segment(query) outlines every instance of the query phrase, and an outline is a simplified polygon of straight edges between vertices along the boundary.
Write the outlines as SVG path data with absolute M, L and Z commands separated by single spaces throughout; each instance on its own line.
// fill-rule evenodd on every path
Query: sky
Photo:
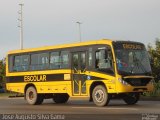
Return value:
M 18 20 L 19 16 L 18 12 L 20 8 L 19 4 L 23 3 L 23 20 L 24 42 L 23 44 L 24 48 L 31 48 L 61 44 L 72 43 L 79 42 L 79 37 L 78 24 L 75 22 L 81 22 L 81 31 L 82 41 L 103 39 L 124 40 L 130 40 L 142 42 L 146 45 L 150 44 L 154 46 L 155 39 L 160 37 L 160 0 L 0 0 L 0 59 L 4 58 L 10 50 L 20 49 L 20 34 L 18 26 L 19 24 Z

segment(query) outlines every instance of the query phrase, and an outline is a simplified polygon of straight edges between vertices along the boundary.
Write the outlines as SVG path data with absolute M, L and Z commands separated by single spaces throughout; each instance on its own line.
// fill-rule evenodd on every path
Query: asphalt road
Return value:
M 55 104 L 51 99 L 47 100 L 46 99 L 42 105 L 28 105 L 28 103 L 22 98 L 0 98 L 0 119 L 5 120 L 10 120 L 8 119 L 15 120 L 13 119 L 20 120 L 28 120 L 30 119 L 35 120 L 33 119 L 42 120 L 56 119 L 73 120 L 86 120 L 84 119 L 91 120 L 152 120 L 152 119 L 156 120 L 160 120 L 160 101 L 140 101 L 135 105 L 127 105 L 121 100 L 111 100 L 108 106 L 104 107 L 98 107 L 93 103 L 86 100 L 70 100 L 65 104 Z M 24 115 L 26 116 L 21 116 Z

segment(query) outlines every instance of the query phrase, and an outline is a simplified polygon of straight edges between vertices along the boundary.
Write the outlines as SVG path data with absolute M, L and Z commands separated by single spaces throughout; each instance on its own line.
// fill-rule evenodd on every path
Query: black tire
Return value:
M 132 105 L 137 103 L 140 97 L 140 94 L 138 93 L 126 93 L 128 94 L 124 94 L 123 100 L 125 100 L 123 101 L 129 105 Z
M 109 94 L 108 94 L 106 89 L 103 85 L 100 85 L 96 86 L 93 90 L 92 94 L 93 102 L 98 106 L 102 106 L 100 107 L 104 106 L 108 105 L 108 104 L 110 100 Z
M 43 94 L 37 94 L 37 92 L 35 88 L 36 87 L 31 86 L 29 87 L 28 87 L 26 91 L 25 96 L 26 99 L 29 104 L 34 105 L 42 104 L 42 103 L 44 99 L 44 98 Z
M 54 94 L 53 97 L 53 101 L 56 103 L 66 103 L 68 101 L 69 97 L 69 95 L 67 94 Z

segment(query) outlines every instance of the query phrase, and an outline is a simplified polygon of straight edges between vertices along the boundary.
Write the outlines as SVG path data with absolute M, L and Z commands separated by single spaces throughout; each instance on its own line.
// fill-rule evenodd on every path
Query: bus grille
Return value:
M 145 86 L 150 82 L 151 78 L 127 78 L 123 81 L 125 81 L 129 84 L 133 86 Z

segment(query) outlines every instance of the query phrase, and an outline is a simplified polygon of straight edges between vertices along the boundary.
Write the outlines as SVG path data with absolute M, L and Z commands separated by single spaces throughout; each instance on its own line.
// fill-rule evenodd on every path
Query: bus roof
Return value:
M 30 48 L 19 50 L 21 49 L 17 50 L 13 50 L 8 52 L 8 54 L 14 54 L 19 53 L 32 52 L 36 51 L 49 50 L 53 49 L 66 48 L 80 46 L 92 45 L 99 44 L 107 44 L 111 45 L 113 40 L 107 39 L 103 39 L 99 40 L 96 40 L 88 41 L 73 43 L 67 44 L 55 45 L 51 46 L 47 46 L 35 48 Z

